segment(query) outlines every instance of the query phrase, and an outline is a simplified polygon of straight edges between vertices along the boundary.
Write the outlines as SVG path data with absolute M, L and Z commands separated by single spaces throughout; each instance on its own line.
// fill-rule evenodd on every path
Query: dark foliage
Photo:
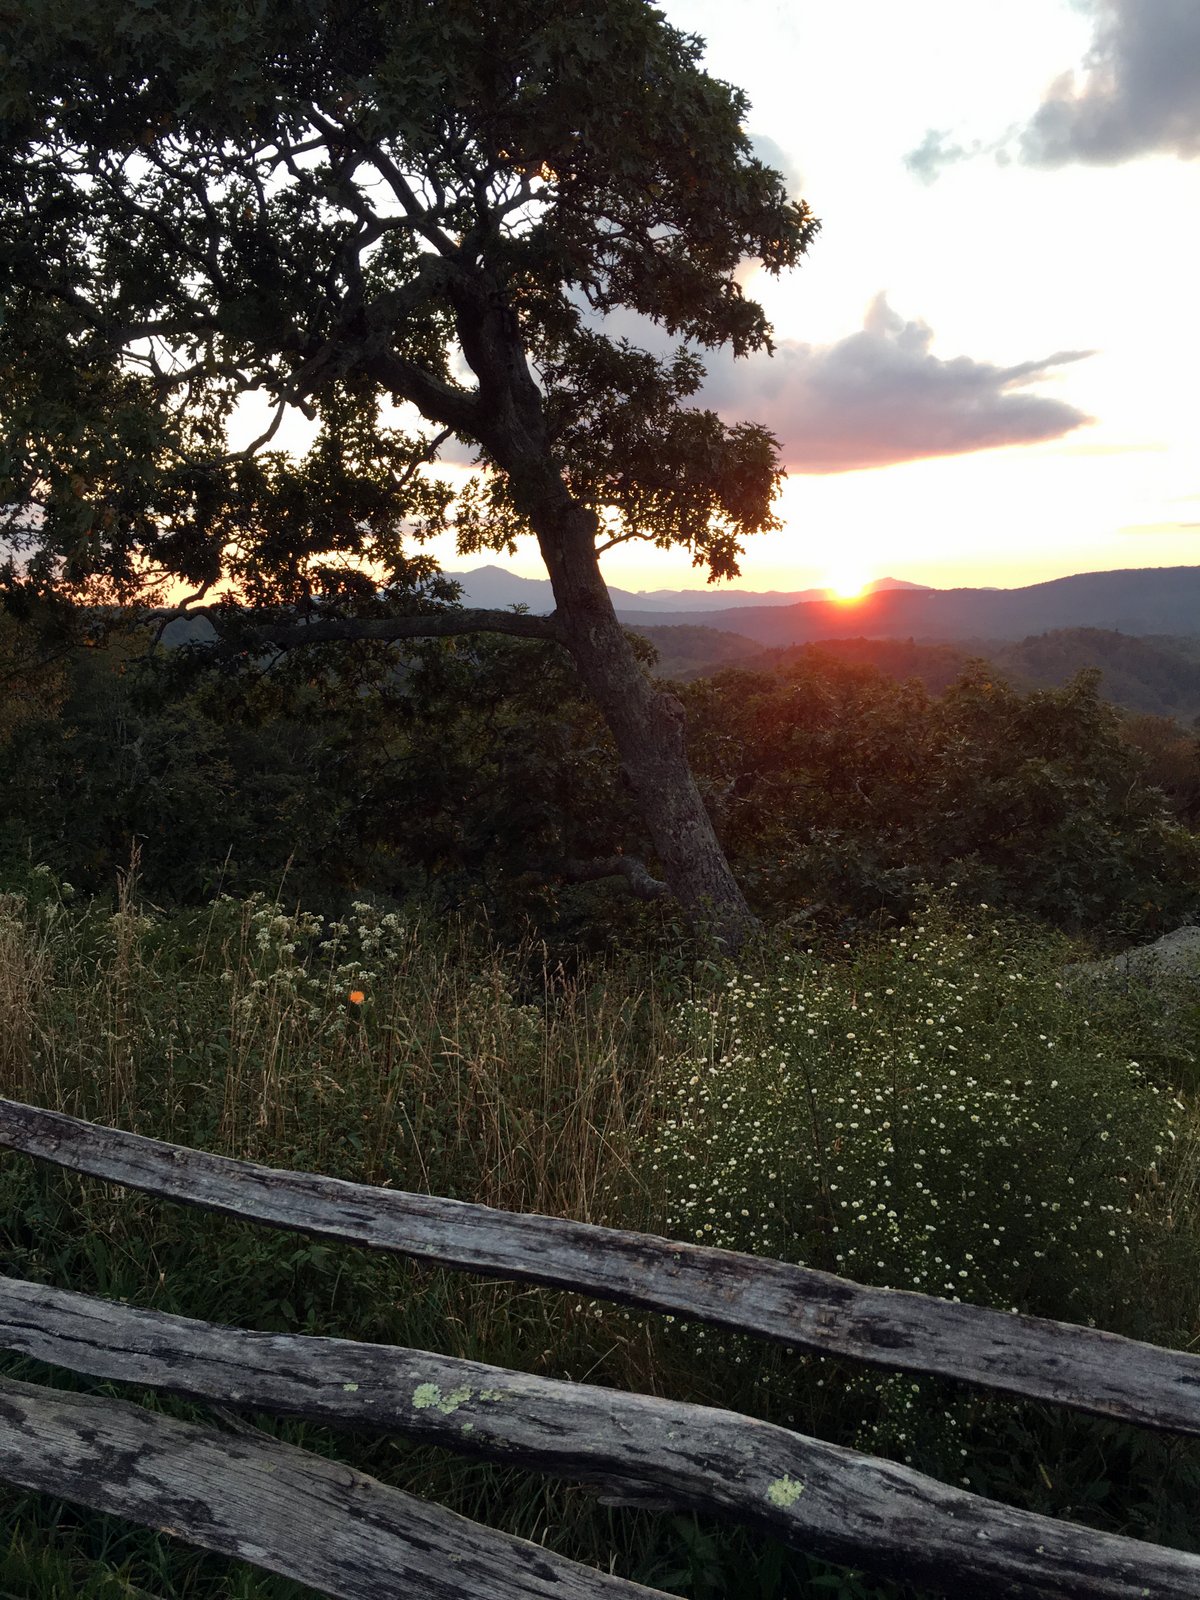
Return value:
M 1098 696 L 1097 673 L 1083 673 L 1063 690 L 1022 694 L 976 663 L 936 701 L 917 682 L 896 683 L 865 667 L 814 656 L 783 674 L 727 673 L 691 689 L 697 767 L 705 774 L 727 850 L 764 905 L 775 913 L 836 922 L 908 910 L 917 884 L 955 885 L 964 896 L 1021 911 L 1072 931 L 1126 936 L 1176 926 L 1200 906 L 1200 840 L 1174 822 L 1163 794 L 1142 779 L 1142 762 L 1121 736 L 1120 716 Z
M 129 645 L 76 653 L 67 705 L 17 727 L 0 760 L 7 854 L 45 860 L 83 891 L 105 891 L 137 845 L 147 892 L 161 903 L 199 903 L 216 890 L 279 889 L 313 904 L 335 904 L 362 893 L 484 911 L 501 929 L 526 925 L 591 942 L 636 937 L 646 922 L 616 879 L 575 884 L 563 864 L 615 856 L 640 830 L 608 733 L 562 652 L 542 643 L 487 639 L 416 642 L 405 650 L 365 643 L 321 661 L 294 656 L 262 674 L 195 672 L 186 651 L 140 665 Z M 939 699 L 912 680 L 900 684 L 868 666 L 813 652 L 780 673 L 733 671 L 687 688 L 693 758 L 724 845 L 759 909 L 769 917 L 834 930 L 883 914 L 903 917 L 924 882 L 1098 937 L 1141 935 L 1179 924 L 1200 907 L 1200 840 L 1177 820 L 1195 814 L 1194 740 L 1173 724 L 1147 719 L 1125 726 L 1086 673 L 1064 690 L 1020 693 L 976 663 Z

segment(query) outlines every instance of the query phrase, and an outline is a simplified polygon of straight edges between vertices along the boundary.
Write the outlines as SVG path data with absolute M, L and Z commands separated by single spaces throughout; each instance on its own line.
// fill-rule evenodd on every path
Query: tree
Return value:
M 818 225 L 750 148 L 744 95 L 700 70 L 701 41 L 674 31 L 646 1 L 426 0 L 186 0 L 169 8 L 138 0 L 7 0 L 0 7 L 0 254 L 6 305 L 0 340 L 0 504 L 6 505 L 9 593 L 111 604 L 162 602 L 189 585 L 192 606 L 219 595 L 218 616 L 261 649 L 492 630 L 560 643 L 607 721 L 671 892 L 735 944 L 752 924 L 687 766 L 681 706 L 643 674 L 613 612 L 598 556 L 629 538 L 682 547 L 713 576 L 733 574 L 743 537 L 775 526 L 776 444 L 767 430 L 688 405 L 704 377 L 698 348 L 727 346 L 738 356 L 769 347 L 769 325 L 736 276 L 748 256 L 775 273 L 798 262 Z M 464 554 L 535 534 L 556 595 L 552 618 L 447 607 L 431 561 L 411 547 L 452 524 Z M 452 439 L 467 443 L 483 471 L 458 492 L 424 469 Z M 647 321 L 681 342 L 672 356 L 654 354 L 626 337 Z M 269 418 L 246 448 L 230 447 L 230 425 L 246 427 L 248 397 Z M 313 438 L 303 451 L 280 448 L 291 414 L 307 418 Z
M 1063 689 L 1020 691 L 983 661 L 969 662 L 946 692 L 933 698 L 917 678 L 896 682 L 871 664 L 821 648 L 803 652 L 776 671 L 729 670 L 685 689 L 696 733 L 691 745 L 696 769 L 716 805 L 719 833 L 744 882 L 754 884 L 760 903 L 827 928 L 908 913 L 921 904 L 929 884 L 971 905 L 981 901 L 1079 933 L 1127 939 L 1173 929 L 1200 909 L 1200 837 L 1175 821 L 1167 797 L 1143 778 L 1116 708 L 1100 699 L 1098 670 L 1083 671 Z

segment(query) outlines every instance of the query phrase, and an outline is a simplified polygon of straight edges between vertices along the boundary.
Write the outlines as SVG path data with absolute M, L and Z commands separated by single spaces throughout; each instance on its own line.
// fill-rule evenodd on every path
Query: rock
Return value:
M 1136 947 L 1117 956 L 1097 961 L 1077 964 L 1067 969 L 1071 976 L 1096 979 L 1115 978 L 1149 981 L 1159 978 L 1194 978 L 1200 982 L 1200 925 L 1186 925 L 1147 945 Z

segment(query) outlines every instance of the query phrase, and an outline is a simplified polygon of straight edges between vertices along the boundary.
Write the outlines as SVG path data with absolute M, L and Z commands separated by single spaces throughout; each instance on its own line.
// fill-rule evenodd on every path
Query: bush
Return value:
M 1062 955 L 1047 939 L 981 916 L 975 927 L 952 927 L 935 905 L 905 932 L 877 940 L 839 966 L 783 953 L 755 974 L 732 978 L 722 1005 L 699 1002 L 689 1008 L 692 1051 L 677 1061 L 664 1123 L 652 1146 L 653 1176 L 666 1187 L 669 1227 L 683 1237 L 822 1267 L 858 1281 L 1061 1317 L 1118 1323 L 1131 1294 L 1131 1259 L 1140 1226 L 1136 1190 L 1171 1138 L 1175 1101 L 1091 1024 L 1084 1005 L 1055 979 Z
M 726 848 L 761 909 L 771 914 L 847 928 L 884 912 L 902 919 L 919 903 L 919 884 L 958 885 L 966 902 L 983 900 L 1072 931 L 1121 939 L 1166 930 L 1200 910 L 1200 840 L 1177 822 L 1163 794 L 1142 780 L 1140 759 L 1122 739 L 1118 713 L 1099 698 L 1097 673 L 1083 673 L 1063 690 L 1021 694 L 976 663 L 941 698 L 932 700 L 917 681 L 897 685 L 865 665 L 811 657 L 780 673 L 728 672 L 689 689 L 693 757 Z

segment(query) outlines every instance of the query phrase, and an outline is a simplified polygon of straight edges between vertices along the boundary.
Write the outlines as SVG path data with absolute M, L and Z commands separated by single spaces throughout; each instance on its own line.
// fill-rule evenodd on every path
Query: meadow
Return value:
M 0 900 L 0 1063 L 6 1095 L 202 1148 L 379 1184 L 704 1240 L 829 1268 L 852 1278 L 1061 1317 L 1184 1346 L 1200 1326 L 1200 1116 L 1196 1104 L 1200 1010 L 1194 985 L 1083 986 L 1064 972 L 1074 950 L 1064 937 L 981 905 L 949 908 L 932 894 L 908 924 L 863 928 L 851 939 L 774 935 L 733 962 L 659 945 L 566 963 L 538 941 L 502 945 L 477 921 L 360 899 L 335 920 L 260 894 L 163 912 L 127 873 L 115 898 L 84 899 L 44 867 L 25 874 Z M 1200 1447 L 939 1384 L 881 1375 L 553 1292 L 419 1268 L 186 1210 L 8 1157 L 1 1164 L 4 1268 L 14 1275 L 240 1326 L 357 1337 L 437 1350 L 554 1375 L 731 1406 L 886 1455 L 1029 1508 L 1194 1549 Z M 405 1444 L 256 1419 L 262 1425 L 509 1530 L 682 1595 L 767 1600 L 810 1594 L 893 1597 L 904 1594 L 701 1520 L 602 1507 L 579 1488 Z M 301 1590 L 130 1526 L 6 1492 L 0 1595 L 283 1597 Z M 16 1374 L 79 1382 L 10 1360 Z

